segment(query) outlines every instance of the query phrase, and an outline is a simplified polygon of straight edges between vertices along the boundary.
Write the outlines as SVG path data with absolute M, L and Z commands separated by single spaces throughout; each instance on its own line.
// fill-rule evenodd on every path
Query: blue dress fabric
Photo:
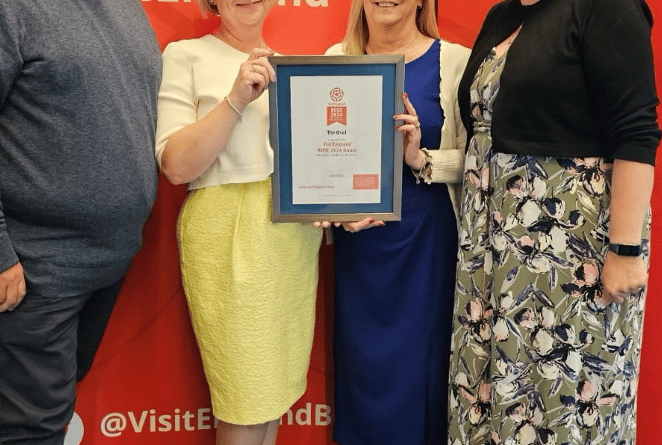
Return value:
M 334 439 L 342 445 L 439 444 L 446 441 L 447 379 L 457 242 L 456 220 L 446 184 L 417 184 L 411 169 L 405 165 L 403 169 L 402 202 L 402 220 L 356 233 L 346 232 L 342 227 L 335 229 L 335 318 L 334 341 L 335 376 L 335 414 Z M 405 89 L 419 116 L 422 133 L 421 147 L 439 148 L 443 114 L 439 100 L 439 42 L 435 41 L 424 55 L 405 65 Z

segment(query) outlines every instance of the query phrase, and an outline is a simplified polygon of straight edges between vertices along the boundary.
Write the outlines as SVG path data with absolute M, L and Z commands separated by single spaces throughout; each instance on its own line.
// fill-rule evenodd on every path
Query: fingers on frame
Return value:
M 275 71 L 272 66 L 266 58 L 262 57 L 253 61 L 253 65 L 257 68 L 259 67 L 263 69 L 264 69 L 270 80 L 273 80 L 275 77 Z
M 265 57 L 275 54 L 272 50 L 264 48 L 254 48 L 249 55 L 248 60 L 252 60 L 262 58 L 260 57 Z
M 406 110 L 411 114 L 415 116 L 417 115 L 416 111 L 413 105 L 409 99 L 408 95 L 405 94 L 405 99 L 403 102 L 405 109 Z

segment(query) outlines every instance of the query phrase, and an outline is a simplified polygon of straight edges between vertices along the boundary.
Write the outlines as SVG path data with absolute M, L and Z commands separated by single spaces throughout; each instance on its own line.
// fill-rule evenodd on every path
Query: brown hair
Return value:
M 364 54 L 368 40 L 369 32 L 363 4 L 363 0 L 352 0 L 347 26 L 347 30 L 343 42 L 343 51 L 347 54 Z M 422 0 L 422 8 L 417 11 L 416 22 L 417 29 L 424 35 L 436 39 L 440 38 L 436 19 L 435 0 Z

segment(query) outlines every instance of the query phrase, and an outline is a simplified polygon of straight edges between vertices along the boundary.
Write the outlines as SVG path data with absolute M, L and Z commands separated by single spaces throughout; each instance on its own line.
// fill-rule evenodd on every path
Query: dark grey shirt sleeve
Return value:
M 0 45 L 0 110 L 2 110 L 6 99 L 10 92 L 15 80 L 19 75 L 21 70 L 22 64 L 20 49 L 20 28 L 18 20 L 12 11 L 7 9 L 4 2 L 0 4 Z M 4 271 L 16 263 L 18 259 L 6 229 L 6 222 L 4 216 L 2 204 L 2 196 L 0 193 L 0 271 Z M 6 176 L 0 172 L 0 184 Z M 4 148 L 0 144 L 0 151 Z

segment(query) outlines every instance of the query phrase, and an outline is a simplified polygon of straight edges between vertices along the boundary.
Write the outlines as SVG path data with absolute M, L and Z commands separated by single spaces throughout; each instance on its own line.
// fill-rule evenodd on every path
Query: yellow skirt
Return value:
M 313 335 L 318 275 L 318 253 L 323 231 L 308 224 L 271 223 L 271 185 L 269 179 L 257 183 L 233 184 L 204 188 L 191 192 L 181 210 L 178 227 L 183 282 L 193 324 L 211 394 L 214 415 L 225 422 L 239 425 L 258 424 L 279 418 L 305 391 Z

